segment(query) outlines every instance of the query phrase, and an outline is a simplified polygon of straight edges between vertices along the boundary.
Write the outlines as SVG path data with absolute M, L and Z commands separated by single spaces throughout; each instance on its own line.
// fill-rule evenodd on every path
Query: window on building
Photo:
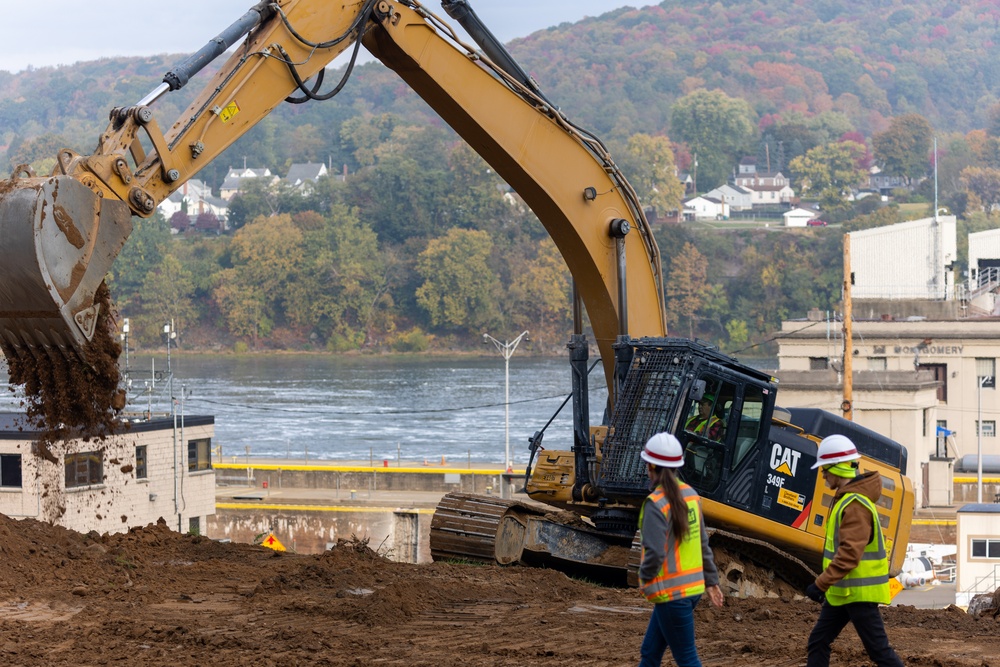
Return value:
M 201 535 L 200 524 L 200 517 L 189 517 L 189 526 L 188 533 L 191 535 Z
M 917 364 L 917 370 L 924 370 L 931 371 L 934 375 L 935 379 L 940 383 L 937 390 L 937 399 L 942 402 L 947 402 L 947 364 Z
M 21 454 L 2 454 L 0 457 L 0 486 L 5 487 L 13 487 L 18 488 L 22 487 L 22 479 L 21 458 Z
M 829 368 L 829 359 L 826 357 L 809 357 L 809 370 L 824 370 Z
M 871 371 L 887 371 L 887 357 L 868 357 L 868 369 Z
M 135 466 L 135 473 L 136 479 L 148 479 L 147 458 L 147 445 L 140 445 L 135 448 L 136 461 Z
M 995 437 L 995 420 L 984 420 L 981 422 L 982 426 L 980 431 L 980 422 L 977 420 L 976 422 L 977 434 L 983 437 Z
M 976 362 L 977 380 L 980 385 L 985 388 L 995 388 L 996 384 L 995 378 L 996 370 L 996 358 L 976 358 Z
M 188 472 L 206 470 L 212 469 L 211 460 L 211 438 L 203 438 L 205 439 L 190 440 L 188 443 Z
M 971 558 L 996 559 L 1000 559 L 1000 539 L 973 538 L 971 541 Z
M 73 454 L 67 454 L 65 458 L 65 478 L 66 488 L 82 487 L 101 484 L 103 480 L 103 457 L 101 452 L 92 451 Z

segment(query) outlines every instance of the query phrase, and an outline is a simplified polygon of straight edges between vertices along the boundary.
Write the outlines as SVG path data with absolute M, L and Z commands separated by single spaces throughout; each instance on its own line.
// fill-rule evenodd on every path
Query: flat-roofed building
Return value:
M 34 518 L 81 532 L 125 532 L 131 528 L 157 522 L 162 517 L 173 530 L 203 534 L 208 516 L 215 514 L 215 475 L 212 465 L 212 440 L 214 436 L 214 416 L 163 417 L 131 420 L 121 432 L 101 439 L 44 442 L 22 413 L 0 412 L 0 512 L 13 518 Z

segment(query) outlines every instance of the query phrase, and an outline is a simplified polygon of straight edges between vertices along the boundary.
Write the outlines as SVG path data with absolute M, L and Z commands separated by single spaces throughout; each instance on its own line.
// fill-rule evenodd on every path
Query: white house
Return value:
M 309 192 L 314 184 L 322 177 L 326 176 L 328 172 L 326 165 L 322 163 L 293 163 L 290 167 L 285 179 L 288 184 L 301 191 L 305 194 Z
M 745 159 L 739 164 L 739 172 L 734 179 L 734 184 L 752 192 L 752 204 L 756 206 L 789 204 L 795 196 L 794 190 L 790 186 L 789 179 L 780 172 L 758 172 L 756 166 L 751 160 Z
M 721 220 L 728 219 L 730 215 L 730 208 L 729 204 L 718 199 L 706 196 L 697 196 L 683 201 L 685 219 L 704 220 Z
M 236 169 L 230 168 L 220 189 L 220 197 L 225 200 L 228 201 L 239 192 L 241 180 L 247 178 L 266 178 L 269 185 L 280 180 L 270 172 L 268 168 L 254 169 L 245 167 L 241 169 Z
M 215 514 L 215 475 L 211 461 L 214 416 L 186 416 L 176 425 L 172 417 L 137 418 L 121 431 L 104 439 L 61 441 L 47 446 L 44 457 L 34 442 L 39 434 L 22 413 L 0 412 L 0 512 L 13 518 L 30 518 L 55 524 L 80 532 L 123 532 L 155 522 L 162 517 L 170 527 L 181 532 L 204 533 L 208 516 Z
M 221 225 L 220 231 L 228 229 L 228 202 L 222 198 L 212 195 L 211 190 L 205 183 L 197 179 L 191 179 L 159 204 L 158 209 L 168 222 L 175 213 L 182 211 L 188 215 L 192 224 L 201 213 L 212 213 L 219 221 Z M 175 233 L 181 230 L 171 229 Z
M 726 183 L 708 192 L 703 196 L 714 198 L 727 203 L 733 211 L 751 210 L 753 203 L 753 195 L 751 191 L 741 186 Z
M 802 208 L 794 208 L 782 214 L 785 227 L 803 227 L 807 226 L 808 221 L 819 217 L 818 211 Z

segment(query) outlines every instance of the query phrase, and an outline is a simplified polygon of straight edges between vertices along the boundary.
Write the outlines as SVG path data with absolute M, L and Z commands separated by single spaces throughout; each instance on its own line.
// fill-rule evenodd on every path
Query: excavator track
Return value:
M 599 531 L 576 517 L 544 510 L 522 502 L 453 492 L 445 496 L 438 505 L 431 523 L 430 546 L 433 560 L 469 560 L 506 565 L 516 564 L 556 569 L 572 576 L 577 576 L 614 586 L 627 586 L 628 539 Z
M 517 522 L 503 521 L 507 514 L 531 514 L 542 516 L 543 512 L 520 502 L 493 497 L 459 493 L 449 493 L 439 502 L 431 522 L 430 543 L 431 555 L 434 560 L 469 560 L 481 562 L 508 564 L 516 560 L 508 558 L 512 551 L 519 554 L 524 534 L 518 534 Z M 505 529 L 501 535 L 501 525 Z

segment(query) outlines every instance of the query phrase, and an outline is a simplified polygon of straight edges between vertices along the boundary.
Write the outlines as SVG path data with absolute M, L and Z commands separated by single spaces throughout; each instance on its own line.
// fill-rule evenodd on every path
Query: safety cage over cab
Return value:
M 776 382 L 771 376 L 743 365 L 713 348 L 686 339 L 672 338 L 641 338 L 616 345 L 619 360 L 627 360 L 627 370 L 619 373 L 616 404 L 604 444 L 599 485 L 606 496 L 614 500 L 625 501 L 648 494 L 646 467 L 639 455 L 647 439 L 655 433 L 669 431 L 676 435 L 685 449 L 685 462 L 680 476 L 701 493 L 709 495 L 726 484 L 761 439 L 767 437 L 774 405 Z

